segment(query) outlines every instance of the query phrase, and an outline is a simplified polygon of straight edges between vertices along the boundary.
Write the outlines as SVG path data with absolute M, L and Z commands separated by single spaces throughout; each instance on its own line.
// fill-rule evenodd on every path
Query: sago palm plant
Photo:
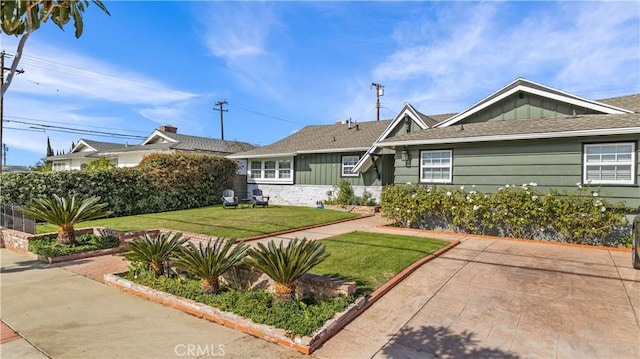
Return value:
M 165 268 L 169 267 L 172 259 L 175 259 L 179 253 L 184 249 L 183 245 L 189 238 L 182 238 L 182 233 L 162 232 L 155 239 L 148 234 L 137 238 L 128 243 L 125 247 L 127 251 L 125 258 L 132 262 L 142 263 L 157 276 L 165 275 Z
M 248 256 L 246 263 L 257 268 L 274 280 L 275 286 L 276 298 L 282 300 L 291 300 L 295 292 L 295 281 L 315 266 L 324 260 L 330 255 L 326 251 L 324 245 L 317 241 L 309 241 L 305 239 L 299 240 L 297 237 L 284 247 L 282 240 L 278 246 L 273 240 L 269 242 L 267 246 L 261 243 L 257 243 L 257 248 L 252 248 L 248 250 Z
M 34 199 L 22 212 L 28 216 L 51 223 L 58 226 L 58 242 L 62 245 L 72 244 L 75 240 L 74 225 L 80 222 L 96 219 L 108 216 L 112 213 L 106 209 L 109 203 L 100 203 L 100 197 L 85 197 L 78 199 L 76 195 L 63 197 L 53 194 L 52 197 Z
M 236 244 L 236 239 L 225 240 L 224 238 L 219 238 L 214 242 L 208 241 L 205 246 L 201 241 L 197 248 L 192 242 L 181 252 L 173 263 L 177 267 L 188 272 L 201 279 L 202 291 L 205 294 L 213 294 L 217 292 L 219 288 L 219 276 L 240 262 L 247 254 L 248 245 L 244 243 L 240 243 Z

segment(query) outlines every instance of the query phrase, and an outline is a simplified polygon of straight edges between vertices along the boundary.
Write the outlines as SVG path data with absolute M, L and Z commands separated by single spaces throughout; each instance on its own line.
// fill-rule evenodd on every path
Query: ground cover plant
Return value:
M 389 234 L 362 232 L 353 232 L 324 239 L 320 242 L 326 246 L 327 252 L 331 254 L 327 259 L 312 269 L 311 273 L 355 281 L 357 285 L 357 294 L 362 295 L 368 294 L 378 287 L 385 283 L 402 270 L 419 259 L 426 256 L 447 245 L 449 242 L 427 238 Z
M 93 227 L 98 226 L 123 231 L 144 230 L 158 228 L 165 228 L 178 232 L 186 232 L 202 234 L 215 237 L 234 238 L 242 239 L 264 234 L 330 222 L 343 219 L 357 217 L 359 214 L 328 210 L 324 210 L 308 207 L 284 206 L 270 206 L 266 208 L 223 209 L 220 205 L 185 210 L 102 219 L 98 220 L 79 223 L 77 227 Z M 55 231 L 55 226 L 47 225 L 37 225 L 37 233 L 44 233 Z
M 269 325 L 286 330 L 288 334 L 295 336 L 304 336 L 312 334 L 337 313 L 342 311 L 355 299 L 351 297 L 340 297 L 328 299 L 315 299 L 307 297 L 289 301 L 274 300 L 274 294 L 263 291 L 251 291 L 235 289 L 222 285 L 216 295 L 208 294 L 203 294 L 200 281 L 196 279 L 185 278 L 181 277 L 153 276 L 143 273 L 134 274 L 131 270 L 123 278 L 151 288 L 179 296 L 248 318 L 255 322 Z
M 67 245 L 60 245 L 56 238 L 44 238 L 33 240 L 29 242 L 28 250 L 33 253 L 48 257 L 56 257 L 91 251 L 118 247 L 120 243 L 118 238 L 114 236 L 102 236 L 91 234 L 84 234 L 77 237 L 74 243 Z

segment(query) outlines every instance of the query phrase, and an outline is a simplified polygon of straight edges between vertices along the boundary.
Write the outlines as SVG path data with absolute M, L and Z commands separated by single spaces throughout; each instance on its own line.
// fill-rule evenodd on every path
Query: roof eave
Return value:
M 443 144 L 458 143 L 481 142 L 503 141 L 512 140 L 541 139 L 594 136 L 611 135 L 620 135 L 637 133 L 640 134 L 640 127 L 627 127 L 625 128 L 616 128 L 602 129 L 584 130 L 566 131 L 542 133 L 511 134 L 507 135 L 478 136 L 470 137 L 447 138 L 443 139 L 413 140 L 386 142 L 380 142 L 375 144 L 375 146 L 382 147 L 406 146 L 415 145 Z

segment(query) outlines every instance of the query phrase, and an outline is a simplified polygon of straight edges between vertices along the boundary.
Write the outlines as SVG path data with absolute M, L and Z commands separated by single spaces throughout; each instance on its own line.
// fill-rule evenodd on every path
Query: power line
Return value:
M 6 122 L 19 123 L 19 124 L 30 125 L 34 129 L 39 129 L 48 130 L 56 132 L 93 135 L 97 136 L 106 137 L 118 138 L 125 139 L 146 139 L 146 136 L 131 135 L 118 133 L 100 131 L 81 129 L 76 128 L 42 124 L 32 122 L 12 120 L 6 120 Z
M 224 112 L 228 112 L 228 110 L 224 110 L 223 107 L 224 105 L 228 105 L 228 103 L 225 99 L 224 101 L 219 101 L 215 104 L 220 108 L 216 109 L 216 108 L 213 109 L 220 112 L 220 116 L 221 136 L 221 140 L 224 140 L 224 129 L 223 114 Z
M 3 116 L 6 118 L 10 118 L 20 120 L 36 121 L 44 123 L 60 124 L 67 125 L 69 124 L 66 122 L 43 120 L 32 118 L 16 116 Z M 93 128 L 107 130 L 120 130 L 120 128 L 113 128 L 100 126 L 82 125 L 76 125 L 79 127 Z M 130 132 L 144 133 L 148 133 L 149 132 L 137 130 L 127 130 Z
M 21 64 L 28 65 L 75 76 L 77 77 L 84 78 L 103 83 L 120 86 L 126 88 L 140 88 L 157 90 L 158 86 L 153 84 L 137 82 L 108 75 L 85 69 L 64 64 L 27 55 L 22 55 Z M 168 89 L 167 91 L 177 94 L 186 94 L 185 92 Z

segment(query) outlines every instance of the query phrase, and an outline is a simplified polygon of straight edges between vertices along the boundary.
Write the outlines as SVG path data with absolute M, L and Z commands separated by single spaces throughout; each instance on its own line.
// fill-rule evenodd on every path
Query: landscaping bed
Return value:
M 385 293 L 425 262 L 457 244 L 449 242 L 417 237 L 359 232 L 354 232 L 321 240 L 330 255 L 325 261 L 315 267 L 311 272 L 315 274 L 356 281 L 359 286 L 355 296 L 344 296 L 333 298 L 298 297 L 288 302 L 275 301 L 273 294 L 262 290 L 242 290 L 222 286 L 218 294 L 202 294 L 201 281 L 180 276 L 153 276 L 132 267 L 129 272 L 118 275 L 105 275 L 105 282 L 120 289 L 209 320 L 294 349 L 308 355 L 377 300 Z

